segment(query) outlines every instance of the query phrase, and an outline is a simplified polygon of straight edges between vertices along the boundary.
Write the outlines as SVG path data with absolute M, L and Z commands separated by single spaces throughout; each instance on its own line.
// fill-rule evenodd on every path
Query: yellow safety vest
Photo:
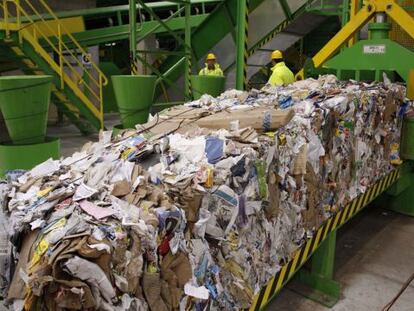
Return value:
M 215 64 L 215 68 L 213 69 L 209 69 L 207 64 L 206 63 L 206 67 L 201 70 L 200 69 L 199 75 L 216 76 L 223 76 L 223 72 L 219 64 Z
M 273 73 L 272 74 L 268 82 L 270 84 L 273 86 L 279 86 L 283 85 L 285 86 L 294 82 L 295 81 L 294 76 L 291 70 L 286 66 L 284 62 L 279 62 L 281 63 L 278 63 L 271 69 Z

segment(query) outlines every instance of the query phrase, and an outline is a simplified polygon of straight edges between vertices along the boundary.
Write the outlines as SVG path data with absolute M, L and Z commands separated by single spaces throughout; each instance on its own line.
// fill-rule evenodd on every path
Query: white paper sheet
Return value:
M 194 297 L 200 299 L 207 300 L 209 297 L 209 293 L 208 289 L 204 286 L 196 287 L 190 284 L 191 283 L 186 283 L 184 287 L 184 291 L 186 295 Z
M 59 161 L 49 158 L 48 160 L 36 166 L 30 171 L 30 175 L 34 177 L 43 176 L 45 176 L 53 173 L 59 170 Z

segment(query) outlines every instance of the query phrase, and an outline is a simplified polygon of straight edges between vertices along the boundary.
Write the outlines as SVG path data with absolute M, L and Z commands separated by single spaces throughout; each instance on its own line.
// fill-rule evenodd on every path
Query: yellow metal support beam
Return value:
M 385 12 L 403 29 L 413 38 L 414 38 L 414 20 L 402 7 L 395 3 L 395 1 L 385 1 L 389 4 L 386 5 Z
M 335 53 L 337 52 L 339 48 L 363 26 L 372 16 L 375 12 L 373 8 L 365 7 L 358 12 L 350 22 L 345 25 L 313 58 L 315 67 L 319 67 L 320 66 Z
M 370 6 L 365 6 L 324 46 L 313 58 L 314 65 L 316 68 L 319 67 L 339 50 L 362 26 L 372 17 L 375 12 L 374 8 Z M 300 80 L 304 78 L 304 71 L 303 68 L 295 77 Z
M 350 3 L 350 15 L 349 17 L 351 21 L 354 18 L 358 11 L 359 7 L 359 0 L 351 0 Z M 351 38 L 348 43 L 348 47 L 352 47 L 355 43 L 357 40 L 357 34 L 354 34 Z
M 18 24 L 17 23 L 1 22 L 0 23 L 0 28 L 1 30 L 5 30 L 7 34 L 7 31 L 18 31 L 20 28 Z

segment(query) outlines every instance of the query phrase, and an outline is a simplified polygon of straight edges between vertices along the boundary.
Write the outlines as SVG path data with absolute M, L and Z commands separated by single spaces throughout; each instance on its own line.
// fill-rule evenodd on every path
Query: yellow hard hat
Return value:
M 283 59 L 283 55 L 281 51 L 280 50 L 276 50 L 274 51 L 273 51 L 271 56 L 272 60 L 277 59 Z
M 207 60 L 216 60 L 216 58 L 215 54 L 211 53 L 210 52 L 207 56 Z

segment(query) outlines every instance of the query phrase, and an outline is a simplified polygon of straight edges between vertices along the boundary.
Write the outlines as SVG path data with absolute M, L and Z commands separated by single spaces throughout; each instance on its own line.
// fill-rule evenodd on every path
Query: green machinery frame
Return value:
M 313 65 L 317 68 L 329 68 L 337 70 L 350 70 L 357 69 L 357 71 L 368 70 L 384 70 L 395 71 L 403 74 L 402 78 L 407 82 L 407 73 L 411 63 L 396 61 L 393 66 L 384 56 L 389 58 L 404 59 L 395 55 L 402 52 L 404 56 L 410 55 L 403 48 L 388 39 L 389 26 L 386 22 L 387 17 L 391 18 L 405 31 L 414 39 L 414 20 L 395 0 L 369 0 L 365 1 L 365 5 L 358 10 L 361 2 L 358 0 L 352 0 L 350 19 L 343 27 L 317 54 L 312 57 Z M 359 30 L 373 18 L 375 18 L 375 22 L 369 25 L 370 28 L 371 38 L 358 42 L 359 46 L 354 46 L 355 40 Z M 297 78 L 302 78 L 307 76 L 303 69 L 297 74 Z M 341 53 L 335 54 L 341 49 Z

